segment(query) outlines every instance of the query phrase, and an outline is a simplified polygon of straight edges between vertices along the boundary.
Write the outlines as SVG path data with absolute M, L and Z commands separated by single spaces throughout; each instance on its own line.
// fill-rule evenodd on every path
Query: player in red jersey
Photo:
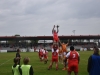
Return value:
M 75 51 L 73 46 L 70 47 L 70 52 L 68 52 L 68 54 L 66 56 L 66 61 L 68 58 L 68 75 L 71 75 L 71 72 L 74 71 L 74 74 L 77 75 L 78 75 L 78 66 L 80 58 L 79 53 L 76 51 Z
M 48 60 L 48 51 L 45 49 L 44 48 L 43 54 L 44 60 L 44 64 L 46 64 Z
M 43 59 L 43 49 L 39 49 L 39 53 L 38 51 L 40 60 L 41 62 Z
M 52 30 L 53 37 L 53 41 L 54 43 L 58 43 L 59 39 L 58 38 L 58 32 L 59 32 L 58 28 L 59 26 L 57 24 L 57 32 L 54 28 L 56 27 L 55 24 Z
M 40 50 L 40 48 L 38 52 L 39 59 L 41 59 Z
M 56 70 L 58 70 L 58 46 L 56 44 L 53 46 L 52 53 L 52 59 L 48 69 L 49 71 L 51 69 L 54 62 L 55 62 L 56 66 Z

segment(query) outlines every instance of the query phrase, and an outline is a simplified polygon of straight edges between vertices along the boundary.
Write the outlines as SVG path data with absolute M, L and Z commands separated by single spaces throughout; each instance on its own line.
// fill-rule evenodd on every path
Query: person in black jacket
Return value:
M 20 60 L 21 58 L 20 51 L 21 50 L 17 49 L 16 58 L 18 59 L 18 63 L 20 66 Z

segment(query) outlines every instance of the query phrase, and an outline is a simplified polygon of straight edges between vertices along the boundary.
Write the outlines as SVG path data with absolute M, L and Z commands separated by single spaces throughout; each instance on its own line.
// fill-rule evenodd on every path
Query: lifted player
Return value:
M 53 43 L 59 44 L 58 43 L 59 39 L 58 38 L 58 31 L 59 33 L 58 26 L 59 28 L 58 24 L 57 26 L 54 25 L 53 30 L 52 28 L 53 39 Z M 56 26 L 57 27 L 57 31 L 56 32 L 55 28 Z

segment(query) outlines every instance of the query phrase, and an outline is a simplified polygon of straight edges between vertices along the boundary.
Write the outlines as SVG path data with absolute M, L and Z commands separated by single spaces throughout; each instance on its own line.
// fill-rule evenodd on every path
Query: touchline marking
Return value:
M 1 66 L 13 59 L 14 58 L 10 59 L 5 62 L 1 64 L 0 65 Z

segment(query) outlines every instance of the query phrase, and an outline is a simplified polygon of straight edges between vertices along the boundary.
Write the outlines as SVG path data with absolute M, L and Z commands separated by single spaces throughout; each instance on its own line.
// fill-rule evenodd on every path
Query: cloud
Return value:
M 99 34 L 100 20 L 100 9 L 99 11 L 100 4 L 99 6 L 100 0 L 3 0 L 1 1 L 0 2 L 0 35 L 13 35 L 17 34 L 24 35 L 52 35 L 51 31 L 53 27 L 53 25 L 60 25 L 59 30 L 59 35 L 73 35 L 73 34 L 72 30 L 76 30 L 76 34 L 79 35 L 97 34 Z

